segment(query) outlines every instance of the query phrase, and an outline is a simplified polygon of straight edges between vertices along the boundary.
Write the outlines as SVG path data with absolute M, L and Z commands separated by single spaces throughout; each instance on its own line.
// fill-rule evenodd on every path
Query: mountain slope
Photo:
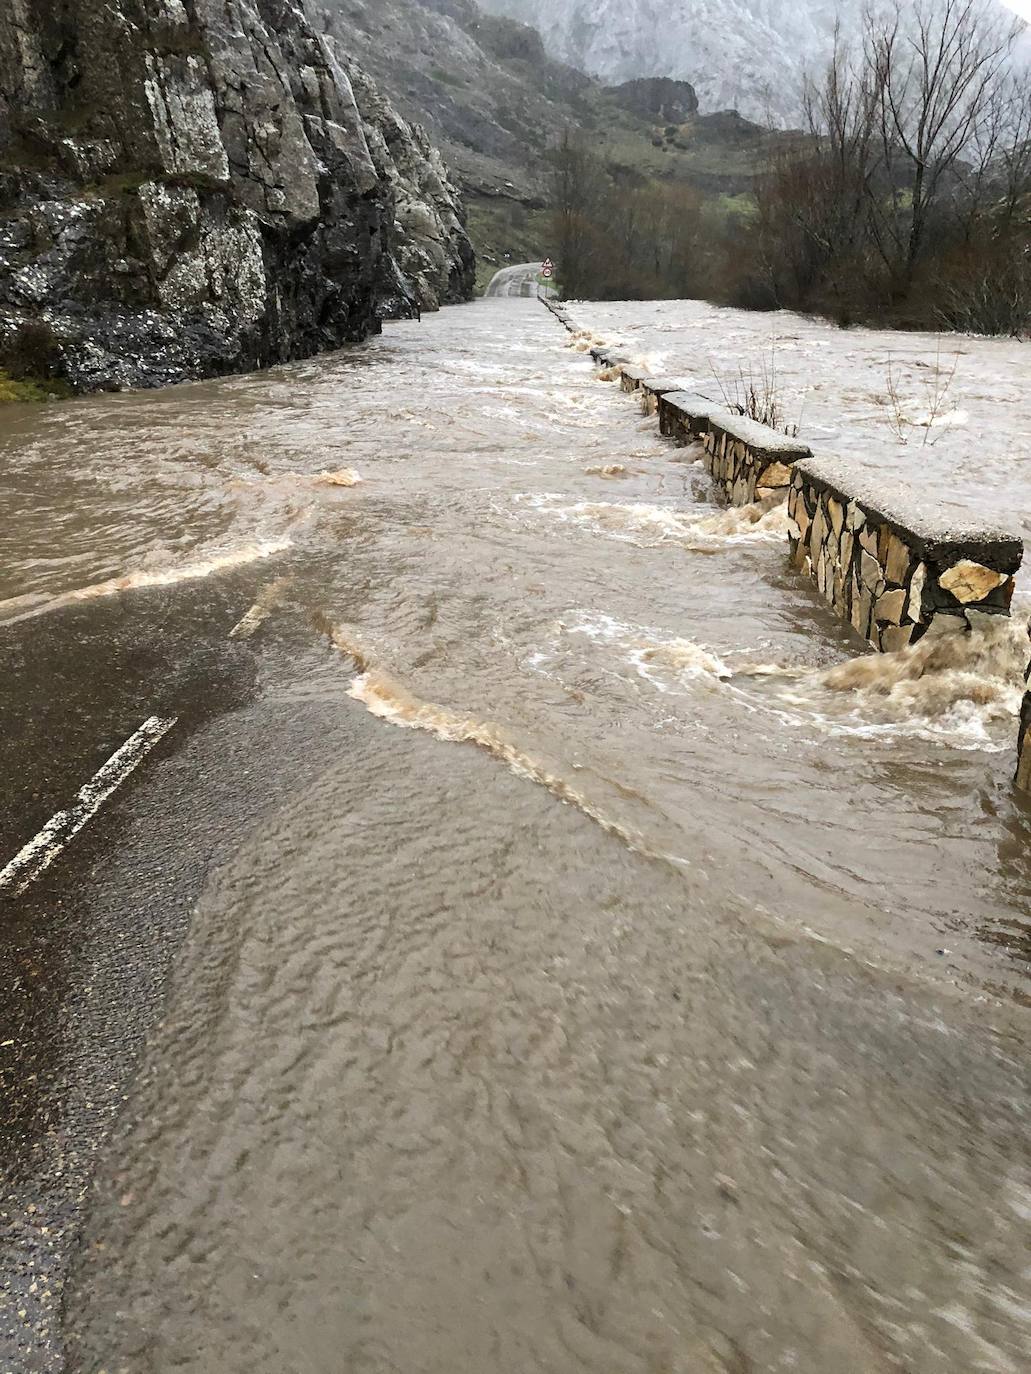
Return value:
M 635 77 L 668 76 L 691 81 L 707 111 L 735 108 L 751 118 L 795 122 L 799 114 L 799 88 L 804 71 L 821 68 L 832 50 L 836 23 L 847 38 L 860 32 L 868 0 L 481 0 L 486 9 L 536 26 L 552 54 L 608 81 L 625 81 Z M 1012 21 L 1012 14 L 999 5 L 999 14 Z
M 462 186 L 469 211 L 469 229 L 481 259 L 481 283 L 507 261 L 527 261 L 554 251 L 548 240 L 549 153 L 567 128 L 583 132 L 600 158 L 632 178 L 685 181 L 710 198 L 734 197 L 751 186 L 764 146 L 763 131 L 743 121 L 698 117 L 696 93 L 685 83 L 639 81 L 611 88 L 553 59 L 538 32 L 510 19 L 489 14 L 474 0 L 322 0 L 312 14 L 328 33 L 340 36 L 404 116 L 424 124 Z

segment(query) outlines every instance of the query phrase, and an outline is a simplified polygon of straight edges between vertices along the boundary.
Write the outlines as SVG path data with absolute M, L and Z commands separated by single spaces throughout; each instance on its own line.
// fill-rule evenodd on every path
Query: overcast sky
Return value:
M 1004 0 L 1004 3 L 1023 18 L 1031 22 L 1031 0 Z

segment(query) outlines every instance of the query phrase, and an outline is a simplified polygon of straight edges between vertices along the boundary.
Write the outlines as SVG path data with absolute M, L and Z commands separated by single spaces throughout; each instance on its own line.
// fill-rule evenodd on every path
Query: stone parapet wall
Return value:
M 896 651 L 918 641 L 945 618 L 971 627 L 980 615 L 1008 615 L 1023 551 L 1023 538 L 1016 533 L 953 518 L 925 502 L 910 488 L 839 460 L 814 458 L 806 445 L 735 414 L 685 385 L 681 392 L 669 388 L 681 379 L 656 377 L 600 344 L 590 350 L 593 360 L 609 376 L 618 377 L 625 392 L 645 393 L 647 410 L 657 411 L 661 433 L 681 446 L 702 441 L 709 473 L 725 498 L 734 506 L 788 498 L 790 563 L 810 577 L 831 607 L 878 651 Z M 1015 786 L 1031 794 L 1031 670 L 1029 666 L 1020 720 Z M 572 318 L 548 305 L 570 331 L 578 330 Z
M 590 355 L 597 366 L 605 370 L 617 367 L 628 361 L 625 355 L 614 349 L 601 346 L 595 346 L 590 349 Z
M 1024 544 L 1020 535 L 954 520 L 923 503 L 917 493 L 892 480 L 889 491 L 861 467 L 830 459 L 805 459 L 795 465 L 788 502 L 791 563 L 811 577 L 828 604 L 874 648 L 890 652 L 921 639 L 938 616 L 961 617 L 968 622 L 977 614 L 1008 614 Z
M 697 394 L 687 378 L 653 376 L 643 367 L 624 362 L 618 369 L 623 391 L 643 394 L 646 413 L 659 415 L 661 431 L 684 443 L 702 440 L 706 451 L 706 466 L 722 497 L 731 505 L 739 506 L 782 499 L 787 495 L 791 464 L 812 454 L 810 448 L 796 439 L 730 411 L 727 407 Z
M 629 394 L 640 390 L 643 382 L 649 374 L 646 368 L 630 364 L 623 364 L 619 368 L 621 388 Z
M 691 391 L 663 392 L 657 399 L 660 433 L 664 436 L 670 438 L 680 447 L 703 440 L 709 429 L 710 417 L 724 408 L 709 398 Z
M 642 395 L 642 409 L 646 415 L 657 415 L 662 396 L 668 394 L 691 392 L 694 384 L 691 380 L 683 377 L 649 376 L 643 379 L 639 388 Z
M 787 495 L 794 463 L 811 456 L 811 450 L 799 441 L 749 419 L 724 410 L 711 412 L 708 418 L 708 428 L 703 439 L 706 455 L 706 467 L 724 498 L 733 506 L 745 506 L 757 502 L 782 500 Z

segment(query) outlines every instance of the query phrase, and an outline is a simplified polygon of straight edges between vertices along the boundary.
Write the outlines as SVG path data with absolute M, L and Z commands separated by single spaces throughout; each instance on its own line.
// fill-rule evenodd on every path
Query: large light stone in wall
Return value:
M 939 584 L 964 605 L 982 600 L 1006 580 L 1006 576 L 969 560 L 961 560 L 939 577 Z
M 884 588 L 885 583 L 881 566 L 877 559 L 864 550 L 860 556 L 860 573 L 863 585 L 874 596 L 880 595 Z
M 846 609 L 844 592 L 845 588 L 845 580 L 840 565 L 834 570 L 833 581 L 833 594 L 831 599 L 833 607 L 840 616 L 845 617 Z
M 874 619 L 879 622 L 884 622 L 897 627 L 901 622 L 907 597 L 907 593 L 904 587 L 886 592 L 878 598 L 874 612 Z
M 860 529 L 859 534 L 860 543 L 863 549 L 874 559 L 878 559 L 878 533 L 876 528 L 868 525 Z
M 844 522 L 844 509 L 841 503 L 828 495 L 827 500 L 827 508 L 830 524 L 835 535 L 840 535 Z
M 818 589 L 822 594 L 826 594 L 827 584 L 827 577 L 828 561 L 825 549 L 820 549 L 816 556 L 816 582 Z
M 873 603 L 873 596 L 869 588 L 863 586 L 858 597 L 854 599 L 851 618 L 854 626 L 864 639 L 869 639 L 870 633 Z
M 854 535 L 846 529 L 841 535 L 840 548 L 840 559 L 843 570 L 847 570 L 851 563 L 853 553 L 854 541 Z
M 881 632 L 880 641 L 881 649 L 885 652 L 896 652 L 908 646 L 915 628 L 913 625 L 888 626 Z
M 916 622 L 923 622 L 923 597 L 927 573 L 926 566 L 921 562 L 916 566 L 910 580 L 908 605 L 906 613 L 910 619 Z
M 883 560 L 887 580 L 892 583 L 903 584 L 907 578 L 912 558 L 911 552 L 907 544 L 894 533 L 889 533 L 886 546 L 886 551 Z
M 812 523 L 812 529 L 810 539 L 814 551 L 825 542 L 827 530 L 827 524 L 822 504 L 818 504 Z
M 791 480 L 791 470 L 789 466 L 779 462 L 775 462 L 768 465 L 761 474 L 759 480 L 764 487 L 779 487 L 786 486 Z
M 858 621 L 859 615 L 859 601 L 862 595 L 862 588 L 859 584 L 859 578 L 855 576 L 855 569 L 852 570 L 850 593 L 848 597 L 848 619 L 859 629 Z

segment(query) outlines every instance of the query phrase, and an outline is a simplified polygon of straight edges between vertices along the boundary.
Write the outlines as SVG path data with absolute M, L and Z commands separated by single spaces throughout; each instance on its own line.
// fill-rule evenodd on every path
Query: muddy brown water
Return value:
M 14 627 L 91 597 L 127 597 L 253 564 L 262 585 L 240 634 L 259 645 L 285 631 L 324 646 L 316 683 L 298 673 L 290 691 L 331 693 L 353 713 L 353 747 L 260 825 L 208 880 L 120 1130 L 106 1152 L 67 1304 L 72 1369 L 143 1371 L 699 1374 L 703 1371 L 1021 1371 L 1031 1359 L 1027 1097 L 1028 812 L 1009 788 L 1024 636 L 1016 624 L 872 662 L 785 566 L 782 518 L 715 511 L 693 451 L 669 449 L 630 399 L 604 382 L 535 301 L 492 300 L 393 330 L 367 348 L 246 378 L 16 414 L 0 444 L 10 506 L 0 619 Z

